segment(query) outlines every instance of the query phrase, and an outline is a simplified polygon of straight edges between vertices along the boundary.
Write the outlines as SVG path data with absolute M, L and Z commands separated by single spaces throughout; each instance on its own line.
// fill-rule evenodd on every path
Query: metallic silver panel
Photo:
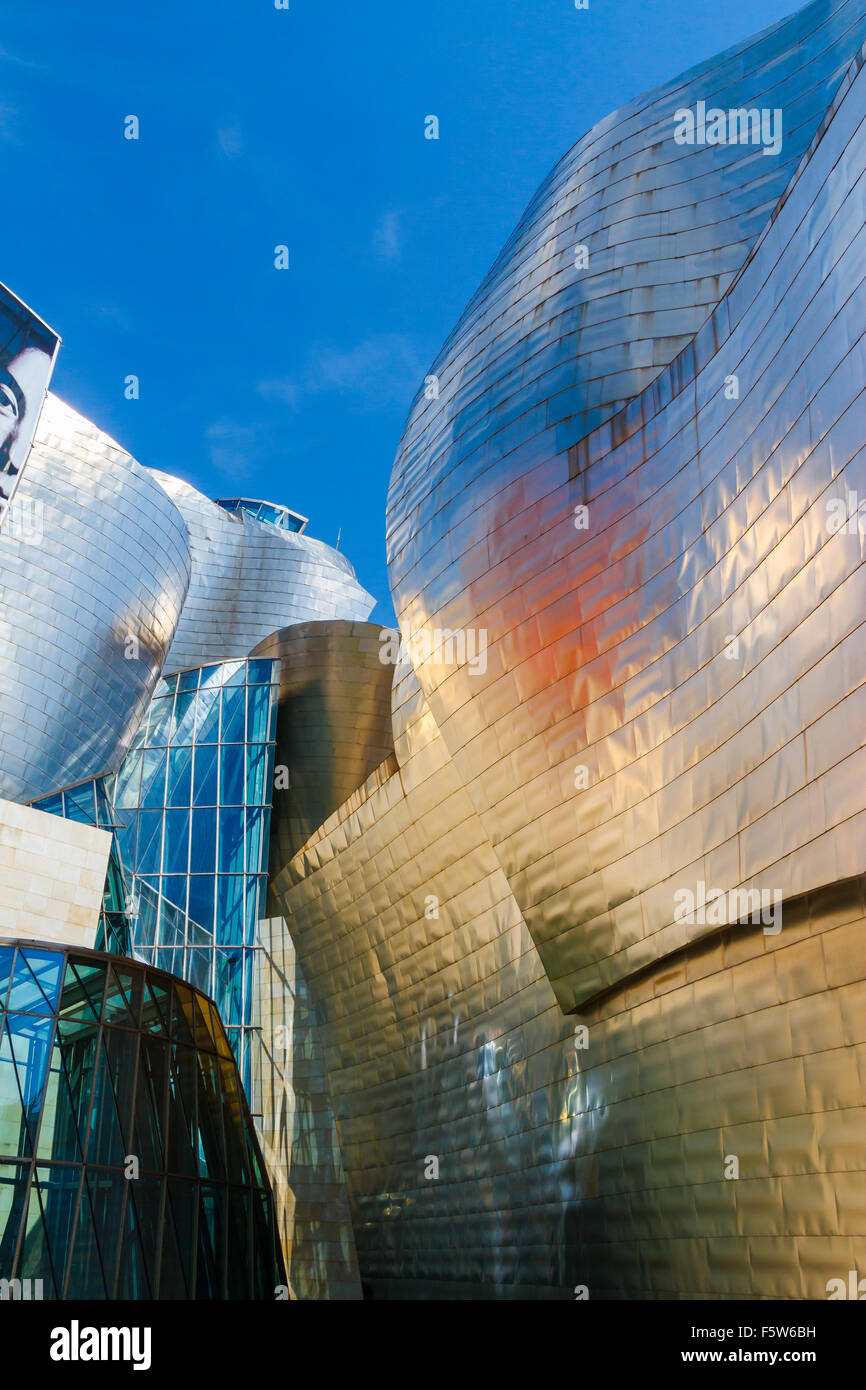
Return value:
M 866 767 L 859 691 L 864 682 L 862 534 L 830 530 L 827 502 L 866 493 L 864 438 L 864 185 L 866 81 L 855 63 L 839 87 L 837 65 L 862 37 L 866 19 L 849 4 L 812 6 L 746 48 L 764 56 L 767 94 L 788 69 L 784 156 L 801 151 L 795 114 L 819 66 L 839 92 L 823 121 L 815 110 L 805 126 L 815 138 L 734 282 L 696 337 L 619 414 L 587 435 L 530 405 L 533 386 L 522 386 L 508 424 L 491 408 L 466 436 L 454 426 L 454 409 L 474 398 L 471 373 L 459 367 L 458 342 L 484 342 L 484 315 L 500 304 L 490 283 L 444 352 L 443 381 L 454 371 L 455 395 L 416 409 L 394 470 L 389 501 L 390 569 L 400 625 L 407 645 L 438 629 L 484 633 L 486 669 L 416 660 L 418 679 L 566 1010 L 701 935 L 674 917 L 676 891 L 702 881 L 721 891 L 758 888 L 790 896 L 865 870 L 860 772 Z M 775 158 L 733 147 L 680 147 L 653 126 L 643 136 L 655 162 L 633 197 L 642 202 L 674 158 L 684 167 L 679 196 L 692 198 L 708 167 L 724 197 Z M 520 248 L 541 215 L 535 202 L 500 263 L 495 284 L 520 285 L 524 317 L 510 349 L 532 382 L 536 324 L 550 317 L 549 287 L 525 289 Z M 712 63 L 645 107 L 693 102 L 716 79 Z M 621 113 L 588 139 L 617 154 L 632 118 Z M 581 379 L 588 370 L 578 344 L 560 341 Z M 739 79 L 715 98 L 722 107 L 745 97 Z M 498 371 L 480 351 L 485 381 Z M 737 376 L 739 396 L 725 394 L 731 373 Z M 559 223 L 548 207 L 547 236 Z
M 270 633 L 294 623 L 318 619 L 365 620 L 376 602 L 359 584 L 348 558 L 320 541 L 256 521 L 242 511 L 232 514 L 181 480 L 154 470 L 154 476 L 181 512 L 189 532 L 193 569 L 188 596 L 164 673 L 245 656 Z
M 334 621 L 302 623 L 271 634 L 251 652 L 251 657 L 277 659 L 281 662 L 275 760 L 278 773 L 274 790 L 271 829 L 270 874 L 278 873 L 310 836 L 393 750 L 391 699 L 393 667 L 381 660 L 380 628 L 375 624 Z
M 105 434 L 49 393 L 43 407 L 27 467 L 0 536 L 0 796 L 23 802 L 115 769 L 146 708 L 176 627 L 189 579 L 188 542 L 181 516 L 151 475 Z

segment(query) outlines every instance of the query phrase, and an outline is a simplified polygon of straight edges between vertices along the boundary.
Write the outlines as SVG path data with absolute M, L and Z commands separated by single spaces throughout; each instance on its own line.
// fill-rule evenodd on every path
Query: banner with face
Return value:
M 2 525 L 28 456 L 41 406 L 48 388 L 59 343 L 58 336 L 6 288 L 0 284 L 0 527 Z

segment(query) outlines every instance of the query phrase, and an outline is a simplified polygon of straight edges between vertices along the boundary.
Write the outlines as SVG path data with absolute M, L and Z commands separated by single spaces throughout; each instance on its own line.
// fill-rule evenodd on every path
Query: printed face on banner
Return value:
M 48 387 L 59 342 L 58 336 L 8 290 L 0 284 L 0 526 L 11 501 L 29 452 L 42 402 Z

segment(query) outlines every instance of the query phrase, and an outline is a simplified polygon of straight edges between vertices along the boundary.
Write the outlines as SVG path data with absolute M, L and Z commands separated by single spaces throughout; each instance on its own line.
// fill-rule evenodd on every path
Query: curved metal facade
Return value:
M 359 584 L 349 561 L 341 553 L 319 541 L 253 519 L 243 511 L 229 512 L 179 479 L 154 471 L 154 476 L 181 512 L 189 533 L 192 562 L 192 575 L 187 599 L 165 668 L 165 674 L 213 662 L 244 657 L 269 634 L 290 624 L 318 618 L 364 620 L 376 602 Z
M 0 796 L 23 802 L 115 769 L 147 706 L 173 636 L 189 582 L 188 541 L 182 517 L 150 475 L 106 435 L 50 394 L 42 409 L 28 464 L 0 538 L 0 727 Z
M 319 1010 L 364 1283 L 381 1295 L 479 1294 L 637 1298 L 826 1298 L 827 1281 L 866 1264 L 862 1215 L 866 985 L 864 977 L 864 541 L 855 498 L 864 496 L 866 76 L 861 67 L 866 18 L 850 3 L 815 5 L 601 123 L 551 175 L 435 365 L 441 396 L 415 405 L 388 496 L 389 562 L 397 613 L 415 674 L 402 670 L 393 695 L 397 769 L 385 762 L 305 843 L 273 882 Z M 781 107 L 785 134 L 781 156 L 723 146 L 684 149 L 673 144 L 674 110 L 704 100 L 720 107 Z M 678 914 L 677 895 L 704 887 L 736 912 Z M 782 902 L 780 921 L 739 911 L 749 890 Z M 577 277 L 566 251 L 586 241 L 590 266 Z
M 686 944 L 696 934 L 674 918 L 675 892 L 688 883 L 796 894 L 866 869 L 858 823 L 862 723 L 855 715 L 866 659 L 856 631 L 862 619 L 861 535 L 831 530 L 828 501 L 863 491 L 862 423 L 863 243 L 863 80 L 852 71 L 740 273 L 693 341 L 618 416 L 562 451 L 553 428 L 534 433 L 539 406 L 501 433 L 494 415 L 475 431 L 477 470 L 453 440 L 420 471 L 411 460 L 422 439 L 413 423 L 391 480 L 390 563 L 399 620 L 407 643 L 434 629 L 482 630 L 487 640 L 486 669 L 415 663 L 431 710 L 494 846 L 565 1010 Z M 826 6 L 811 7 L 775 31 L 782 55 L 799 35 L 801 70 L 807 71 Z M 501 460 L 493 440 L 508 437 L 514 451 Z M 848 33 L 847 51 L 866 20 Z M 833 23 L 854 17 L 843 6 Z
M 280 660 L 280 675 L 275 764 L 285 770 L 285 777 L 274 787 L 270 871 L 272 875 L 288 862 L 309 837 L 394 750 L 391 722 L 392 667 L 381 660 L 380 630 L 375 624 L 336 621 L 302 623 L 274 633 L 252 651 L 252 657 Z

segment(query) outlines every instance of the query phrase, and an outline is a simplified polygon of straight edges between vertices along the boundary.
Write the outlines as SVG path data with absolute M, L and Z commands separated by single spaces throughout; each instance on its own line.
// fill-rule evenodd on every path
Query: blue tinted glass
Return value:
M 244 919 L 244 891 L 245 879 L 240 876 L 224 875 L 218 878 L 216 935 L 220 945 L 239 946 L 243 944 Z
M 247 803 L 252 805 L 261 804 L 264 799 L 265 776 L 267 760 L 267 746 L 263 744 L 255 744 L 247 746 L 247 790 L 246 795 Z
M 219 870 L 224 873 L 244 873 L 244 813 L 243 808 L 219 809 Z
M 248 687 L 248 742 L 253 743 L 260 743 L 267 742 L 269 738 L 271 695 L 271 687 L 267 685 Z
M 46 813 L 60 815 L 64 815 L 63 797 L 61 792 L 32 803 L 33 807 Z
M 194 810 L 192 817 L 191 873 L 214 873 L 216 868 L 216 810 L 212 808 Z
M 248 946 L 255 946 L 257 939 L 257 925 L 260 913 L 260 900 L 263 906 L 266 887 L 266 876 L 246 878 L 246 904 L 244 942 Z
M 147 734 L 147 744 L 151 746 L 164 745 L 168 742 L 168 734 L 171 724 L 173 705 L 173 694 L 159 699 L 155 699 L 152 704 Z
M 163 897 L 168 903 L 177 908 L 184 914 L 186 910 L 186 896 L 188 879 L 186 875 L 171 874 L 163 876 L 160 882 L 161 890 Z
M 138 818 L 138 837 L 135 866 L 135 871 L 140 874 L 149 874 L 158 873 L 161 867 L 161 850 L 163 815 L 162 811 L 140 811 Z
M 5 1003 L 8 982 L 12 972 L 13 961 L 14 957 L 14 948 L 10 947 L 0 947 L 0 1009 L 1 1011 Z
M 165 812 L 165 828 L 163 862 L 163 871 L 170 874 L 177 873 L 186 873 L 188 869 L 189 833 L 190 812 L 186 810 L 170 809 Z
M 221 747 L 221 758 L 220 803 L 224 805 L 242 805 L 244 800 L 245 762 L 245 746 L 241 744 L 229 744 Z
M 226 663 L 223 668 L 223 685 L 228 686 L 234 686 L 243 685 L 246 680 L 246 662 L 239 662 L 237 663 Z
M 197 698 L 197 720 L 195 738 L 198 743 L 214 743 L 218 741 L 219 733 L 219 690 L 208 688 L 199 691 Z
M 143 807 L 152 808 L 165 805 L 165 783 L 167 760 L 165 749 L 145 748 L 143 758 L 141 794 L 139 804 Z
M 192 773 L 192 747 L 186 746 L 172 748 L 169 753 L 167 795 L 167 804 L 176 807 L 189 806 L 191 799 Z
M 173 745 L 186 745 L 192 742 L 194 729 L 196 706 L 196 697 L 195 690 L 179 692 L 176 698 L 171 733 L 171 741 Z
M 177 688 L 178 692 L 187 691 L 196 689 L 198 684 L 199 672 L 198 668 L 180 673 L 177 678 Z
M 198 806 L 216 805 L 217 800 L 217 784 L 218 750 L 216 744 L 196 748 L 194 758 L 194 790 L 193 805 Z
M 222 721 L 221 742 L 226 743 L 233 743 L 244 742 L 245 736 L 245 690 L 243 686 L 226 688 L 222 693 Z
M 222 952 L 217 968 L 214 997 L 225 1025 L 230 1028 L 241 1023 L 242 1009 L 242 987 L 243 951 L 226 950 Z
M 120 809 L 128 807 L 136 807 L 138 803 L 143 754 L 139 751 L 129 754 L 125 760 L 115 780 L 113 791 L 113 798 L 115 809 Z
M 41 1014 L 52 1014 L 55 1009 L 60 987 L 63 958 L 60 952 L 44 952 L 30 948 L 19 951 L 7 1004 L 8 1009 Z
M 189 893 L 188 912 L 191 920 L 206 931 L 212 932 L 214 923 L 214 898 L 215 878 L 210 874 L 192 874 L 189 879 Z
M 65 814 L 67 818 L 81 823 L 96 824 L 95 801 L 95 788 L 93 780 L 67 790 L 65 794 L 66 803 Z
M 267 845 L 263 843 L 263 829 L 264 813 L 261 808 L 247 809 L 246 817 L 247 852 L 246 863 L 248 873 L 254 874 L 267 867 Z
M 269 683 L 279 678 L 279 662 L 268 659 L 254 659 L 247 662 L 248 671 L 247 680 L 251 684 Z

